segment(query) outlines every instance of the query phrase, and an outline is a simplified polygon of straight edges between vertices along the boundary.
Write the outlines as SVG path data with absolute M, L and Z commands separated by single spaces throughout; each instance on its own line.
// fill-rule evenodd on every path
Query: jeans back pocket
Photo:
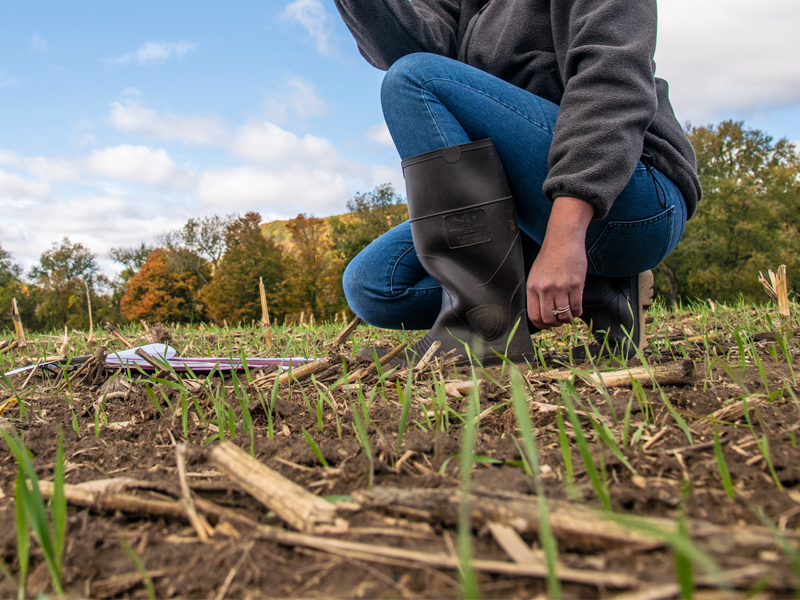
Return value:
M 588 257 L 591 269 L 598 275 L 613 277 L 630 276 L 656 267 L 672 250 L 671 244 L 675 206 L 670 206 L 667 210 L 653 217 L 636 221 L 612 221 L 607 223 L 588 251 Z

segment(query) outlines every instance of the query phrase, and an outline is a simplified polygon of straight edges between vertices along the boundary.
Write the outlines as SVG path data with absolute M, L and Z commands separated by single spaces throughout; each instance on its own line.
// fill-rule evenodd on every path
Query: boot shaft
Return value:
M 434 326 L 414 351 L 422 352 L 435 340 L 441 341 L 443 351 L 454 348 L 463 354 L 462 340 L 472 348 L 481 347 L 485 365 L 498 361 L 494 350 L 518 362 L 533 359 L 533 350 L 526 324 L 525 276 L 519 228 L 513 198 L 500 160 L 491 139 L 447 148 L 408 159 L 403 164 L 414 245 L 421 264 L 443 289 L 442 309 Z M 511 332 L 518 322 L 517 330 L 512 337 Z

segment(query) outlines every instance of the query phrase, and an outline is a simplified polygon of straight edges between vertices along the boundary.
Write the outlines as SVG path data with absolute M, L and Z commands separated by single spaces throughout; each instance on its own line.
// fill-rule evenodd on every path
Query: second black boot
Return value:
M 587 275 L 583 294 L 583 313 L 580 318 L 588 324 L 598 345 L 589 347 L 591 354 L 598 355 L 604 347 L 613 354 L 632 358 L 636 353 L 636 349 L 643 349 L 646 343 L 644 310 L 653 303 L 653 271 L 646 271 L 635 276 L 614 278 Z
M 455 349 L 463 364 L 468 361 L 466 350 L 460 340 L 466 343 L 484 365 L 501 363 L 495 351 L 518 363 L 534 360 L 533 348 L 527 325 L 525 283 L 526 279 L 519 228 L 513 198 L 499 157 L 492 141 L 484 140 L 446 148 L 410 158 L 402 162 L 406 184 L 409 214 L 415 249 L 422 265 L 442 288 L 442 306 L 436 322 L 426 336 L 412 348 L 407 360 L 415 361 L 425 353 L 435 341 L 441 342 L 440 353 Z

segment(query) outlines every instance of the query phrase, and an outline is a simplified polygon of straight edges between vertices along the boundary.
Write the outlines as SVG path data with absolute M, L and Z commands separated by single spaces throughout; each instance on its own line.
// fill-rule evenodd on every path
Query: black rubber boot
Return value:
M 654 281 L 652 271 L 647 271 L 631 277 L 613 278 L 587 275 L 583 295 L 583 313 L 580 318 L 588 324 L 598 345 L 589 347 L 591 354 L 597 356 L 604 348 L 616 355 L 622 355 L 628 358 L 635 356 L 637 348 L 642 349 L 646 346 L 644 309 L 653 303 L 653 285 Z
M 516 363 L 534 360 L 533 348 L 527 326 L 525 286 L 526 278 L 518 223 L 512 195 L 503 168 L 492 140 L 485 140 L 446 148 L 407 159 L 402 164 L 406 181 L 408 205 L 414 245 L 422 266 L 440 285 L 443 291 L 441 312 L 429 333 L 412 348 L 406 360 L 415 361 L 426 352 L 434 341 L 441 342 L 440 352 L 456 351 L 461 363 L 469 362 L 462 340 L 484 365 L 501 363 L 494 350 Z

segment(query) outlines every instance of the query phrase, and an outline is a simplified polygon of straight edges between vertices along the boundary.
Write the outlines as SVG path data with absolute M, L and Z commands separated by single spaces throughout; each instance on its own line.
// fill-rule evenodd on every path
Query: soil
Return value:
M 605 482 L 612 510 L 619 513 L 673 520 L 687 518 L 694 542 L 723 571 L 733 575 L 729 589 L 720 589 L 696 566 L 693 575 L 703 597 L 786 597 L 798 586 L 790 560 L 758 514 L 763 513 L 782 536 L 794 541 L 800 521 L 800 469 L 798 388 L 774 336 L 753 340 L 761 366 L 750 355 L 741 373 L 736 341 L 721 330 L 713 341 L 679 342 L 646 355 L 651 365 L 693 358 L 696 372 L 688 385 L 663 385 L 663 394 L 649 386 L 603 389 L 577 381 L 581 429 Z M 101 372 L 72 387 L 71 404 L 67 392 L 55 392 L 59 375 L 43 371 L 27 382 L 28 420 L 12 406 L 1 417 L 20 431 L 41 480 L 52 479 L 59 429 L 63 434 L 67 484 L 125 477 L 150 483 L 151 490 L 135 491 L 144 498 L 180 499 L 175 446 L 186 440 L 188 480 L 193 493 L 261 524 L 291 528 L 223 474 L 209 455 L 222 436 L 309 492 L 346 504 L 369 487 L 369 461 L 357 434 L 352 409 L 360 410 L 358 392 L 337 387 L 332 394 L 336 413 L 319 390 L 369 363 L 347 345 L 329 349 L 337 358 L 332 367 L 311 380 L 280 387 L 270 419 L 267 414 L 272 386 L 261 393 L 239 372 L 239 383 L 247 392 L 254 436 L 247 434 L 231 376 L 212 378 L 207 389 L 226 398 L 232 409 L 236 438 L 207 421 L 217 418 L 209 393 L 198 391 L 183 423 L 180 393 L 168 385 L 150 386 L 142 376 Z M 204 544 L 187 519 L 69 506 L 63 576 L 66 596 L 87 598 L 148 597 L 145 581 L 123 546 L 124 539 L 149 571 L 157 597 L 222 597 L 453 598 L 461 596 L 458 572 L 431 566 L 340 555 L 267 539 L 253 528 L 207 516 L 214 533 Z M 571 479 L 559 439 L 558 415 L 563 401 L 560 380 L 542 376 L 544 368 L 526 372 L 542 476 L 542 490 L 522 466 L 516 417 L 509 400 L 508 369 L 479 370 L 481 423 L 477 431 L 472 487 L 477 493 L 535 495 L 603 510 L 569 419 L 564 426 L 573 471 Z M 369 409 L 368 437 L 373 455 L 374 489 L 453 490 L 461 484 L 460 445 L 467 399 L 448 396 L 446 412 L 437 409 L 437 389 L 430 373 L 416 379 L 407 429 L 397 450 L 402 407 L 396 384 L 379 382 L 374 370 L 361 384 Z M 457 542 L 457 512 L 400 510 L 395 505 L 345 510 L 352 533 L 329 535 L 337 539 L 453 555 Z M 637 579 L 631 597 L 660 588 L 660 598 L 678 597 L 675 556 L 667 544 L 609 546 L 566 536 L 558 539 L 561 566 L 599 573 L 624 573 Z M 19 571 L 13 500 L 17 464 L 5 444 L 0 444 L 0 543 L 0 557 L 16 577 Z M 479 572 L 478 581 L 484 597 L 525 598 L 547 595 L 546 582 L 540 578 Z M 712 413 L 739 403 L 748 397 L 748 413 L 720 419 L 716 427 L 735 493 L 732 500 L 725 493 L 715 452 Z M 511 561 L 486 525 L 473 520 L 473 557 L 486 560 Z M 48 567 L 34 541 L 27 595 L 53 594 Z M 625 590 L 563 582 L 565 598 L 611 598 Z M 616 439 L 629 468 L 596 433 L 587 414 Z M 470 369 L 445 366 L 436 374 L 446 381 L 471 379 Z M 536 531 L 522 527 L 521 539 L 536 553 L 540 547 Z M 183 345 L 182 333 L 159 330 L 157 338 Z M 12 581 L 0 578 L 0 598 L 17 595 Z M 303 435 L 306 430 L 329 465 L 323 466 Z M 245 350 L 253 333 L 238 334 L 237 343 Z M 27 373 L 9 379 L 17 390 L 22 389 Z M 105 418 L 94 409 L 105 393 Z M 552 368 L 560 355 L 554 350 L 546 356 Z M 110 351 L 122 349 L 113 339 L 105 341 Z M 694 534 L 713 525 L 715 534 Z M 12 395 L 0 392 L 0 406 Z M 797 336 L 788 348 L 797 353 Z

